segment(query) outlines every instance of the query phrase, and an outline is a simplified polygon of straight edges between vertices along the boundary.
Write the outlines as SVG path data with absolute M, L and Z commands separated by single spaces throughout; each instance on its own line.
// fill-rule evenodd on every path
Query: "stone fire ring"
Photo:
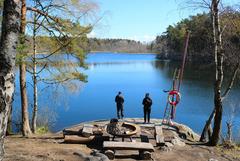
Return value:
M 118 122 L 116 123 L 111 123 L 107 124 L 105 128 L 106 132 L 110 134 L 111 135 L 118 137 L 130 137 L 137 134 L 140 130 L 140 127 L 138 125 L 130 123 L 125 122 L 121 123 L 122 122 Z M 120 128 L 122 127 L 128 129 L 130 129 L 125 133 L 117 133 L 111 130 L 110 131 L 111 127 L 117 126 L 115 125 L 117 124 L 121 125 Z

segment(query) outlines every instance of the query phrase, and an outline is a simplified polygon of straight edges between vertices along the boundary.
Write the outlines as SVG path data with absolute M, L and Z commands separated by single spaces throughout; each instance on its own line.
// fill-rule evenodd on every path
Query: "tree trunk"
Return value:
M 201 142 L 205 142 L 206 140 L 206 135 L 208 132 L 210 128 L 212 120 L 215 115 L 215 109 L 214 109 L 209 117 L 209 119 L 207 120 L 201 135 L 200 140 Z M 212 135 L 207 136 L 210 138 L 211 136 Z
M 215 65 L 216 66 L 215 68 L 216 76 L 215 74 L 214 94 L 214 99 L 215 113 L 214 122 L 213 133 L 210 141 L 210 145 L 215 146 L 218 144 L 220 137 L 221 128 L 222 118 L 223 109 L 222 106 L 222 101 L 221 92 L 223 77 L 223 55 L 222 42 L 221 37 L 222 37 L 220 28 L 219 11 L 218 7 L 220 0 L 212 0 L 211 12 L 212 20 L 213 31 L 214 45 Z
M 22 114 L 22 132 L 23 136 L 24 136 L 28 137 L 27 136 L 31 135 L 31 131 L 29 122 L 28 105 L 26 89 L 26 65 L 23 63 L 22 62 L 19 66 L 20 70 L 20 84 L 21 98 Z
M 230 143 L 232 143 L 232 121 L 230 121 L 226 123 L 227 125 L 227 141 Z
M 32 130 L 34 134 L 36 132 L 37 124 L 37 115 L 38 107 L 37 100 L 38 102 L 37 83 L 37 69 L 36 64 L 37 66 L 36 57 L 36 23 L 34 24 L 33 35 L 33 66 L 34 64 L 33 71 L 33 78 L 34 94 L 34 103 L 32 119 Z M 34 22 L 36 22 L 36 14 L 34 14 Z
M 208 140 L 210 140 L 212 136 L 213 131 L 212 130 L 212 126 L 211 123 L 208 129 Z
M 11 105 L 8 117 L 8 121 L 7 125 L 8 123 L 7 128 L 6 135 L 11 135 L 13 133 L 12 128 L 12 107 Z M 14 97 L 14 96 L 13 95 L 13 97 Z
M 20 0 L 5 0 L 4 3 L 3 13 L 2 28 L 1 40 L 0 49 L 0 161 L 4 160 L 3 159 L 4 151 L 4 146 L 3 146 L 5 134 L 6 134 L 7 124 L 9 112 L 12 105 L 14 89 L 14 85 L 15 77 L 14 72 L 16 52 L 19 30 L 20 24 L 19 26 L 20 18 Z
M 27 95 L 26 82 L 26 65 L 23 60 L 23 57 L 22 60 L 21 59 L 19 67 L 20 73 L 20 85 L 21 97 L 22 115 L 22 132 L 23 136 L 27 136 L 31 135 L 31 131 L 29 122 L 28 105 Z M 20 32 L 21 36 L 20 40 L 20 44 L 25 44 L 25 37 L 24 39 L 26 24 L 26 0 L 20 0 L 22 1 L 21 14 L 21 19 Z

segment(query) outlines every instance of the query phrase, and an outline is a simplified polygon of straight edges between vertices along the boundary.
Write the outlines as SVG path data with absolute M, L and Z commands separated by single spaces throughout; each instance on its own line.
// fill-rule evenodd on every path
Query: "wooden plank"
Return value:
M 162 146 L 160 145 L 164 145 L 165 144 L 164 139 L 164 137 L 163 133 L 162 126 L 155 126 L 155 134 L 156 144 Z
M 155 134 L 158 135 L 163 136 L 162 126 L 155 126 Z
M 93 125 L 88 124 L 84 124 L 83 126 L 82 135 L 86 137 L 88 137 L 92 135 L 93 135 Z
M 119 150 L 143 150 L 153 152 L 154 150 L 154 148 L 152 144 L 150 143 L 134 142 L 116 142 L 106 141 L 103 143 L 103 147 L 104 149 Z

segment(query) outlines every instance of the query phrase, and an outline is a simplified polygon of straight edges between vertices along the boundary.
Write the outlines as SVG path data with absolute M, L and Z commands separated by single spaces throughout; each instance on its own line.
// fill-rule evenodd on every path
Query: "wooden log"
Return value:
M 115 155 L 114 151 L 110 150 L 106 150 L 105 153 L 106 156 L 111 160 L 113 160 L 115 157 Z
M 91 137 L 89 136 L 93 135 L 93 125 L 89 124 L 84 124 L 82 131 L 82 135 L 86 137 Z
M 64 143 L 77 144 L 84 144 L 88 143 L 93 140 L 95 136 L 85 137 L 78 136 L 74 135 L 66 135 L 64 139 Z
M 155 126 L 155 137 L 157 146 L 161 146 L 165 145 L 164 137 L 162 129 L 162 126 Z
M 118 142 L 106 141 L 103 143 L 103 147 L 104 149 L 117 150 L 139 150 L 153 152 L 154 150 L 154 148 L 152 144 L 150 143 L 134 142 Z
M 163 137 L 164 137 L 163 134 L 162 126 L 155 126 L 155 135 L 159 135 Z

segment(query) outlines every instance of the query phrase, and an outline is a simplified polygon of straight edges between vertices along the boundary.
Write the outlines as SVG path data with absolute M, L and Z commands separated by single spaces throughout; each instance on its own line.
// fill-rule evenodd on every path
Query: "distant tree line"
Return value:
M 147 49 L 147 45 L 142 43 L 139 41 L 124 39 L 103 39 L 93 38 L 89 38 L 88 43 L 89 41 L 89 46 L 88 50 L 91 51 L 102 51 L 115 52 L 119 52 L 136 53 L 146 53 L 150 51 Z
M 149 45 L 140 42 L 140 41 L 131 40 L 125 39 L 105 39 L 93 38 L 89 38 L 88 39 L 86 35 L 85 36 L 77 37 L 75 38 L 76 42 L 75 45 L 79 48 L 89 52 L 116 52 L 137 53 L 143 53 L 152 52 L 146 47 Z M 54 48 L 58 45 L 58 41 L 54 38 L 49 36 L 37 36 L 36 39 L 38 43 L 37 45 L 38 49 L 38 53 L 43 54 L 47 53 L 48 52 L 53 48 Z M 28 41 L 27 42 L 29 46 L 32 46 L 33 42 L 32 43 L 32 38 L 31 36 L 27 36 Z M 65 53 L 66 48 L 62 48 L 64 49 L 58 51 L 58 53 Z M 28 53 L 31 53 L 31 48 L 28 49 Z
M 184 19 L 176 24 L 168 26 L 165 32 L 161 35 L 157 36 L 153 42 L 149 44 L 147 48 L 153 52 L 159 53 L 158 57 L 161 59 L 165 59 L 176 60 L 176 61 L 181 60 L 181 56 L 183 51 L 184 41 L 184 37 L 187 30 L 191 32 L 190 36 L 188 52 L 187 61 L 197 62 L 202 63 L 213 63 L 214 61 L 213 48 L 211 14 L 209 13 L 203 13 Z M 224 59 L 229 59 L 226 62 L 234 61 L 234 57 L 236 56 L 236 52 L 239 50 L 240 42 L 240 12 L 227 7 L 224 11 L 220 13 L 222 32 L 224 40 L 223 44 L 223 48 L 225 52 L 225 56 Z

